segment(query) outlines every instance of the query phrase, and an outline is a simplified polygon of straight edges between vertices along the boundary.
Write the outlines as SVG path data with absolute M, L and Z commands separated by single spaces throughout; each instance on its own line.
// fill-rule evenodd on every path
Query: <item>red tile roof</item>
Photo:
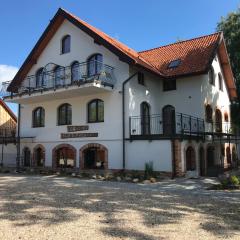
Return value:
M 211 60 L 213 60 L 214 55 L 218 46 L 221 35 L 221 33 L 215 33 L 213 34 L 193 39 L 174 43 L 169 45 L 156 48 L 140 52 L 139 53 L 140 56 L 150 63 L 157 69 L 162 72 L 166 76 L 176 76 L 201 73 L 205 72 L 209 67 Z M 168 67 L 171 61 L 180 59 L 181 61 L 179 66 L 175 68 L 170 68 Z
M 210 67 L 211 62 L 217 51 L 218 47 L 223 41 L 222 33 L 218 33 L 172 44 L 169 45 L 140 52 L 139 53 L 94 27 L 68 12 L 60 8 L 25 61 L 9 86 L 8 90 L 13 91 L 17 91 L 17 87 L 26 76 L 28 72 L 35 63 L 42 52 L 54 34 L 65 19 L 69 20 L 73 24 L 89 35 L 98 43 L 104 46 L 117 55 L 123 61 L 127 62 L 128 64 L 143 68 L 162 77 L 166 77 L 181 76 L 185 75 L 206 73 Z M 231 95 L 237 96 L 234 89 L 234 81 L 229 63 L 225 45 L 223 48 L 224 61 L 229 65 L 225 72 L 227 72 L 228 78 L 228 85 L 231 90 L 230 96 Z M 177 59 L 181 59 L 181 63 L 177 68 L 169 69 L 168 66 L 170 62 Z

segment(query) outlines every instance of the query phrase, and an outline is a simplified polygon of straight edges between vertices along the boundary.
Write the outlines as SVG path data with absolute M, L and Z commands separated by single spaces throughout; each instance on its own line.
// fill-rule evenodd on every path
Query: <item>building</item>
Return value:
M 146 163 L 152 162 L 154 171 L 166 172 L 175 176 L 187 174 L 198 175 L 214 175 L 236 164 L 236 146 L 237 138 L 230 117 L 230 102 L 236 98 L 236 88 L 223 36 L 221 32 L 140 52 L 135 51 L 73 15 L 60 8 L 7 88 L 11 95 L 5 97 L 5 101 L 19 103 L 19 129 L 20 143 L 19 153 L 21 166 L 30 167 L 67 168 L 72 169 L 144 170 Z
M 16 129 L 17 119 L 15 115 L 2 99 L 0 99 L 0 166 L 15 166 L 16 164 L 16 155 L 17 151 L 16 146 L 16 139 L 15 137 L 16 133 Z

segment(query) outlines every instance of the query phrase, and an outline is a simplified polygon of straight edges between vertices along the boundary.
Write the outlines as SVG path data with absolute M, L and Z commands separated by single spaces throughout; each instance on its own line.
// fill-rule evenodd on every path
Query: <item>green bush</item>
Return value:
M 239 185 L 240 183 L 240 182 L 237 176 L 233 175 L 234 176 L 231 176 L 229 180 L 232 185 Z
M 145 163 L 145 171 L 144 178 L 146 179 L 150 179 L 148 178 L 153 177 L 154 172 L 153 171 L 153 162 L 147 162 L 149 163 Z

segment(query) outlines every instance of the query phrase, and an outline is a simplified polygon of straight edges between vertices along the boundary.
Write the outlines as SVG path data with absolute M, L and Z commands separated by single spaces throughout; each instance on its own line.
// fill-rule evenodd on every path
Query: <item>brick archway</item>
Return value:
M 67 148 L 71 150 L 72 150 L 73 154 L 74 166 L 75 169 L 76 165 L 76 150 L 72 145 L 68 144 L 59 144 L 61 145 L 57 145 L 54 149 L 53 147 L 52 154 L 52 166 L 54 169 L 57 168 L 57 150 L 61 149 L 62 148 Z
M 45 148 L 42 144 L 38 144 L 34 147 L 33 152 L 33 165 L 34 167 L 38 167 L 37 164 L 37 152 L 36 152 L 38 148 L 39 150 L 39 147 L 42 151 L 43 165 L 44 168 L 45 164 Z
M 103 145 L 96 143 L 91 143 L 84 145 L 79 151 L 79 158 L 80 156 L 79 163 L 80 169 L 84 169 L 85 168 L 85 164 L 84 151 L 90 148 L 97 148 L 99 150 L 104 152 L 104 168 L 105 170 L 108 169 L 108 152 L 107 148 Z

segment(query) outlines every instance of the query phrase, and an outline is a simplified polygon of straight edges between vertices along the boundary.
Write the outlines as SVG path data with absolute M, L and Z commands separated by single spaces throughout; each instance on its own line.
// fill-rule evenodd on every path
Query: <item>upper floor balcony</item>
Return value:
M 179 138 L 186 139 L 193 138 L 197 139 L 201 138 L 202 139 L 225 141 L 238 141 L 238 134 L 239 136 L 238 128 L 233 125 L 229 122 L 216 122 L 206 123 L 203 119 L 195 117 L 185 114 L 181 113 L 169 112 L 163 112 L 163 115 L 157 114 L 152 115 L 132 116 L 129 119 L 129 135 L 131 140 L 144 139 L 154 139 Z
M 114 74 L 114 68 L 99 61 L 89 61 L 81 63 L 75 62 L 70 66 L 63 67 L 52 63 L 47 64 L 44 68 L 39 69 L 35 75 L 27 76 L 23 81 L 21 85 L 15 93 L 5 93 L 5 100 L 11 102 L 15 102 L 22 103 L 26 102 L 30 97 L 32 102 L 43 100 L 59 99 L 71 96 L 71 97 L 96 93 L 107 91 L 111 91 L 115 84 L 116 80 Z M 2 84 L 6 90 L 9 83 Z

